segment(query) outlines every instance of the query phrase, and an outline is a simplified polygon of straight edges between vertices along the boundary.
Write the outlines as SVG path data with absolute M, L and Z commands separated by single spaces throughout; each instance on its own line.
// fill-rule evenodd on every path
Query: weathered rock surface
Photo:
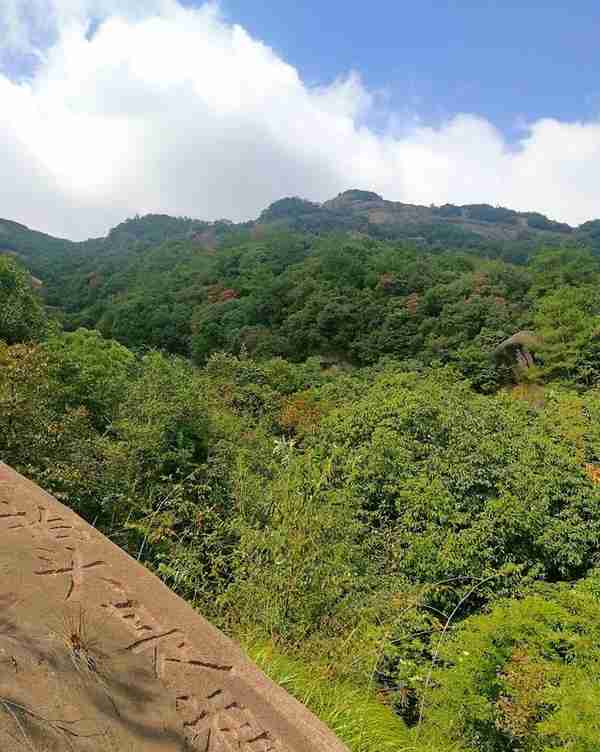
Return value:
M 345 748 L 315 716 L 257 669 L 240 649 L 155 577 L 86 522 L 34 484 L 0 462 L 0 750 L 93 751 L 121 752 L 193 750 L 212 752 L 344 752 Z
M 523 368 L 527 368 L 534 364 L 532 353 L 541 346 L 541 339 L 534 332 L 527 330 L 523 330 L 516 333 L 502 342 L 494 351 L 495 360 L 504 359 L 509 362 L 517 364 Z

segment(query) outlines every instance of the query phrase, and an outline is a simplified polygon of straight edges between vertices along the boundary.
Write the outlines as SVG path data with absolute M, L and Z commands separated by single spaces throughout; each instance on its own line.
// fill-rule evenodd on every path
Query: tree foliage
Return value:
M 105 238 L 82 245 L 53 244 L 11 225 L 7 238 L 34 259 L 43 245 L 58 267 L 41 262 L 51 281 L 42 299 L 31 288 L 29 276 L 12 258 L 0 258 L 0 457 L 56 494 L 246 646 L 269 672 L 323 717 L 356 752 L 381 750 L 523 752 L 564 749 L 586 752 L 598 749 L 600 584 L 600 379 L 598 261 L 593 252 L 570 246 L 500 250 L 492 243 L 448 248 L 384 235 L 340 232 L 340 222 L 357 222 L 353 207 L 382 199 L 353 191 L 324 208 L 294 199 L 274 205 L 262 224 L 235 227 L 154 216 L 127 221 Z M 450 220 L 470 213 L 472 223 L 522 222 L 523 216 L 485 205 L 437 209 Z M 61 279 L 66 331 L 46 324 L 43 303 L 56 304 Z M 314 224 L 320 233 L 290 232 L 285 217 Z M 494 356 L 505 342 L 513 343 L 506 358 Z M 441 223 L 438 239 L 454 225 Z
M 0 255 L 0 339 L 10 344 L 21 342 L 36 340 L 43 336 L 46 328 L 46 319 L 41 302 L 32 288 L 30 275 L 9 257 Z

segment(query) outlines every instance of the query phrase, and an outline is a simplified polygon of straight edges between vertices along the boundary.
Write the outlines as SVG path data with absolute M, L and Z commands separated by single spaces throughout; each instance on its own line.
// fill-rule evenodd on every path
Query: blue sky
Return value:
M 300 70 L 307 81 L 324 82 L 353 68 L 360 72 L 368 88 L 388 91 L 390 107 L 414 109 L 426 122 L 438 122 L 459 111 L 483 115 L 512 136 L 523 121 L 552 117 L 569 120 L 596 117 L 600 111 L 600 2 L 589 0 L 566 2 L 485 2 L 452 2 L 385 0 L 352 3 L 339 0 L 278 0 L 274 3 L 263 0 L 224 0 L 222 5 L 225 15 L 268 43 Z
M 240 220 L 256 217 L 269 203 L 289 194 L 322 201 L 352 187 L 378 191 L 388 199 L 419 204 L 486 203 L 542 213 L 574 225 L 600 216 L 600 89 L 599 65 L 600 7 L 588 0 L 579 0 L 573 7 L 553 2 L 391 2 L 224 0 L 214 4 L 193 0 L 0 0 L 0 215 L 52 233 L 77 238 L 102 234 L 129 215 L 151 212 Z

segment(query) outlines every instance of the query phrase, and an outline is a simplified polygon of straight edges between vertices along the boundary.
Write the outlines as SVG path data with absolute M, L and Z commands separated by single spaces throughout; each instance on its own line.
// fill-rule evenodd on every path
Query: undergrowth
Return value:
M 399 752 L 417 749 L 411 740 L 412 734 L 399 717 L 388 707 L 376 697 L 375 692 L 368 693 L 362 688 L 327 678 L 325 668 L 307 664 L 279 653 L 270 645 L 262 643 L 244 645 L 249 654 L 265 673 L 311 710 L 354 752 Z M 419 747 L 419 752 L 426 752 L 425 747 Z

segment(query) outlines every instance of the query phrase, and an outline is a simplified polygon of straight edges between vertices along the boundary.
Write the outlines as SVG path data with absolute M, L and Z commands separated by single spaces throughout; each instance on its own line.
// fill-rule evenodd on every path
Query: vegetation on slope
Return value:
M 71 332 L 46 319 L 42 303 L 14 258 L 0 260 L 0 457 L 51 490 L 241 642 L 266 671 L 312 708 L 357 752 L 385 749 L 523 751 L 562 749 L 589 752 L 598 748 L 600 589 L 600 434 L 599 267 L 595 253 L 576 247 L 539 248 L 520 265 L 476 251 L 437 250 L 352 235 L 310 235 L 276 231 L 250 238 L 250 230 L 225 230 L 217 251 L 187 237 L 139 239 L 136 219 L 118 248 L 72 263 L 69 289 L 75 292 L 64 318 Z M 499 345 L 519 330 L 533 330 L 540 341 L 530 368 L 511 357 L 494 357 Z M 89 262 L 102 272 L 93 286 L 82 271 Z M 184 221 L 168 227 L 188 234 Z

